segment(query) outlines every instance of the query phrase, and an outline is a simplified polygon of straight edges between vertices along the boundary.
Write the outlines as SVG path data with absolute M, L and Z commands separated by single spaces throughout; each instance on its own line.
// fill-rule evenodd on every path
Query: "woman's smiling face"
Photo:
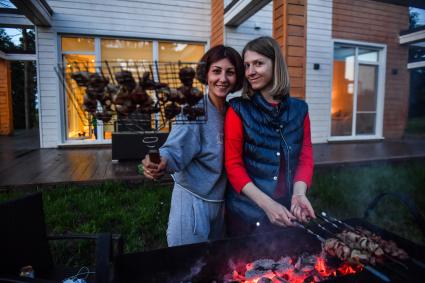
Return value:
M 272 84 L 273 80 L 272 81 L 273 75 L 273 63 L 271 59 L 254 51 L 247 50 L 244 55 L 245 75 L 251 86 L 253 90 L 263 91 L 270 88 Z
M 230 93 L 235 86 L 237 78 L 236 71 L 234 65 L 226 58 L 224 58 L 211 64 L 208 71 L 207 78 L 208 83 L 209 93 L 217 97 L 224 98 Z

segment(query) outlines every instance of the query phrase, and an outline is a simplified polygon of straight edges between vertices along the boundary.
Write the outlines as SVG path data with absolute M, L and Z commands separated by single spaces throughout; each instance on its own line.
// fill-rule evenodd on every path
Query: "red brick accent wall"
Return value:
M 332 34 L 334 39 L 344 39 L 386 44 L 387 50 L 385 91 L 384 114 L 384 137 L 389 138 L 399 138 L 403 135 L 406 124 L 408 113 L 409 85 L 409 74 L 407 69 L 408 55 L 408 48 L 405 46 L 400 46 L 398 36 L 400 31 L 408 29 L 409 21 L 409 16 L 408 7 L 394 5 L 368 0 L 333 0 L 333 27 Z M 397 75 L 392 74 L 392 69 L 397 69 Z
M 211 39 L 210 46 L 213 47 L 217 45 L 225 43 L 224 42 L 224 0 L 212 0 L 211 3 Z
M 12 107 L 11 86 L 11 76 L 10 63 L 4 59 L 0 59 L 0 135 L 9 135 L 13 133 L 13 116 Z
M 305 98 L 305 75 L 306 53 L 306 0 L 273 0 L 273 36 L 279 43 L 288 65 L 291 84 L 291 96 L 301 98 Z

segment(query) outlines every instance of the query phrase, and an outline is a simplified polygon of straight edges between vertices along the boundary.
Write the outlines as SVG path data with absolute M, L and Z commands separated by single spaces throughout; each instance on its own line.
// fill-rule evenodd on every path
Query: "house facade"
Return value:
M 306 100 L 308 104 L 312 128 L 313 143 L 324 143 L 334 141 L 345 141 L 389 139 L 402 137 L 407 120 L 409 87 L 408 58 L 408 47 L 400 44 L 399 33 L 409 28 L 409 9 L 401 1 L 347 0 L 275 0 L 271 1 L 191 0 L 160 1 L 76 0 L 34 0 L 28 1 L 14 0 L 13 2 L 35 26 L 36 36 L 36 51 L 39 103 L 40 143 L 42 148 L 52 148 L 64 145 L 97 144 L 110 143 L 113 126 L 98 123 L 96 128 L 81 117 L 82 94 L 70 95 L 67 89 L 74 82 L 65 79 L 65 86 L 58 77 L 57 66 L 64 66 L 66 72 L 73 71 L 66 68 L 69 62 L 79 62 L 91 68 L 98 62 L 119 60 L 124 61 L 138 60 L 155 61 L 197 61 L 209 47 L 223 43 L 240 51 L 248 41 L 262 35 L 273 36 L 280 44 L 288 64 L 291 81 L 291 95 Z M 0 91 L 7 91 L 6 82 L 1 81 Z M 4 55 L 0 64 L 7 64 L 7 59 Z M 1 15 L 0 22 L 5 21 L 7 16 Z M 0 103 L 5 102 L 0 93 Z

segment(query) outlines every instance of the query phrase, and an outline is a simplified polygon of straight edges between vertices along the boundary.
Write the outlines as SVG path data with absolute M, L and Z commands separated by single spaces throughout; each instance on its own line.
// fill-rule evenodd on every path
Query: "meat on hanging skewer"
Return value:
M 199 88 L 193 87 L 193 83 L 195 76 L 195 71 L 193 68 L 189 67 L 185 67 L 179 70 L 179 78 L 183 85 L 177 89 L 184 95 L 186 102 L 190 105 L 194 105 L 199 102 L 202 98 L 203 96 L 203 92 L 198 89 Z
M 115 73 L 115 77 L 118 83 L 123 86 L 126 87 L 129 92 L 130 92 L 136 87 L 136 83 L 130 71 L 122 70 L 122 71 Z
M 71 78 L 75 80 L 78 86 L 83 86 L 83 87 L 87 86 L 87 85 L 89 78 L 89 72 L 79 71 L 77 72 L 75 72 L 71 73 Z
M 205 115 L 205 111 L 203 108 L 188 105 L 183 108 L 183 114 L 186 115 L 188 120 L 191 121 L 195 121 L 197 118 Z
M 167 87 L 167 84 L 163 83 L 156 82 L 152 79 L 150 77 L 150 72 L 147 71 L 143 73 L 142 78 L 138 78 L 140 79 L 139 84 L 142 87 L 147 90 L 152 90 L 159 89 L 165 87 Z
M 184 104 L 186 101 L 186 99 L 184 95 L 178 90 L 174 88 L 164 87 L 159 90 L 159 91 L 162 95 L 162 100 L 165 102 L 173 102 L 181 104 Z
M 177 103 L 171 102 L 169 102 L 165 105 L 164 110 L 164 114 L 166 118 L 166 119 L 170 120 L 172 119 L 181 113 L 181 107 L 176 104 Z

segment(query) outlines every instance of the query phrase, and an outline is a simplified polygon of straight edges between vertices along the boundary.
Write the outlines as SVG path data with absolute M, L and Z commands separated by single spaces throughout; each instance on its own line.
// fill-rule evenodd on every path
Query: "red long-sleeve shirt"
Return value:
M 235 190 L 240 193 L 246 184 L 252 181 L 246 170 L 243 159 L 243 147 L 244 141 L 242 120 L 230 106 L 226 114 L 224 128 L 225 152 L 225 165 L 227 173 L 227 177 Z M 303 142 L 294 178 L 294 183 L 298 181 L 304 181 L 310 188 L 313 172 L 313 156 L 311 138 L 309 114 L 307 114 L 304 120 L 303 125 L 304 129 Z M 284 170 L 285 170 L 284 166 L 280 167 L 278 186 L 275 196 L 278 197 L 284 195 L 284 182 L 282 182 L 282 176 L 285 176 Z

